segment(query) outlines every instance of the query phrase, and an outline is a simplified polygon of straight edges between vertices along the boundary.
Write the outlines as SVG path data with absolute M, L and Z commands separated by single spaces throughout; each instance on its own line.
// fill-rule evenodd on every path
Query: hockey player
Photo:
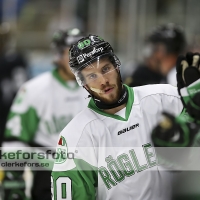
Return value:
M 145 47 L 143 51 L 143 62 L 138 65 L 131 76 L 129 76 L 125 79 L 125 83 L 132 87 L 145 85 L 150 84 L 167 83 L 175 86 L 177 85 L 176 76 L 176 70 L 175 66 L 178 55 L 183 53 L 186 48 L 186 42 L 185 35 L 180 26 L 170 23 L 169 24 L 165 24 L 154 28 L 153 31 L 148 34 L 145 39 Z
M 153 85 L 131 88 L 122 83 L 120 73 L 120 62 L 113 50 L 110 44 L 98 36 L 94 35 L 90 35 L 82 39 L 70 47 L 70 67 L 76 77 L 78 83 L 86 89 L 91 97 L 88 107 L 76 116 L 65 128 L 60 134 L 57 147 L 57 156 L 52 173 L 52 192 L 53 200 L 67 199 L 80 200 L 92 200 L 97 199 L 101 200 L 112 199 L 118 200 L 125 199 L 150 200 L 148 199 L 165 200 L 169 200 L 171 195 L 171 185 L 172 173 L 160 171 L 160 166 L 157 166 L 156 157 L 151 140 L 151 130 L 157 123 L 159 119 L 158 114 L 165 110 L 176 115 L 180 113 L 182 109 L 182 104 L 177 91 L 175 87 L 168 85 Z
M 74 76 L 71 72 L 68 65 L 69 55 L 68 57 L 69 50 L 69 46 L 80 39 L 83 35 L 78 29 L 72 29 L 65 31 L 61 30 L 56 32 L 53 37 L 52 45 L 56 51 L 56 59 L 53 61 L 56 67 L 53 71 L 45 73 L 27 82 L 22 86 L 15 99 L 11 108 L 7 123 L 5 136 L 6 140 L 3 144 L 3 148 L 11 147 L 16 145 L 20 147 L 27 146 L 27 145 L 35 147 L 55 147 L 58 135 L 61 131 L 72 118 L 85 107 L 87 103 L 84 97 L 87 96 L 82 88 L 78 87 Z M 17 171 L 15 172 L 7 172 L 6 170 L 3 183 L 5 191 L 5 195 L 4 200 L 13 199 L 21 200 L 25 199 L 24 190 L 24 182 L 22 176 L 22 172 Z M 51 199 L 50 182 L 51 171 L 34 171 L 34 178 L 32 192 L 32 199 L 36 200 L 40 199 L 45 200 Z M 9 186 L 15 184 L 15 188 Z
M 162 80 L 161 83 L 164 82 L 170 84 L 174 86 L 177 86 L 176 77 L 176 63 L 178 56 L 179 55 L 184 53 L 186 49 L 187 44 L 185 36 L 185 34 L 180 26 L 172 23 L 168 23 L 157 27 L 149 34 L 146 40 L 147 46 L 148 44 L 149 49 L 151 49 L 151 53 L 154 58 L 156 65 L 157 63 L 157 68 L 165 79 Z
M 3 135 L 5 128 L 7 117 L 13 100 L 16 94 L 20 87 L 24 82 L 28 80 L 28 64 L 23 53 L 18 51 L 12 47 L 11 49 L 10 45 L 12 37 L 12 33 L 11 28 L 9 23 L 3 22 L 5 23 L 0 24 L 0 113 L 1 111 L 0 118 L 0 143 L 1 145 L 3 139 Z
M 194 145 L 196 135 L 195 133 L 199 128 L 193 124 L 200 124 L 200 91 L 199 93 L 200 85 L 200 71 L 199 67 L 200 63 L 200 53 L 192 53 L 190 52 L 185 55 L 187 56 L 180 55 L 177 61 L 176 68 L 177 74 L 178 90 L 188 118 L 184 119 L 181 115 L 176 118 L 167 113 L 164 113 L 164 121 L 168 119 L 171 123 L 172 121 L 171 126 L 166 126 L 168 127 L 163 126 L 163 123 L 159 124 L 154 130 L 152 136 L 155 146 L 165 146 L 172 147 L 181 146 L 186 147 Z M 172 142 L 171 138 L 174 137 L 174 132 L 176 129 L 176 133 L 180 133 L 180 137 L 176 140 Z M 188 127 L 184 128 L 183 124 L 184 124 Z M 182 136 L 187 135 L 187 138 Z
M 185 57 L 182 55 L 178 58 L 176 66 L 177 73 L 178 91 L 181 97 L 182 102 L 186 111 L 186 115 L 174 117 L 168 113 L 163 113 L 163 117 L 159 124 L 155 127 L 152 133 L 152 138 L 153 142 L 156 147 L 182 147 L 181 152 L 176 148 L 156 148 L 157 155 L 162 158 L 166 164 L 170 163 L 172 165 L 183 171 L 179 176 L 176 181 L 174 185 L 174 199 L 178 200 L 189 199 L 199 199 L 200 196 L 199 187 L 196 186 L 199 185 L 199 179 L 200 175 L 199 170 L 199 151 L 198 147 L 200 146 L 200 91 L 199 93 L 200 85 L 200 53 L 194 53 L 188 52 Z M 185 148 L 187 147 L 196 147 L 194 148 Z

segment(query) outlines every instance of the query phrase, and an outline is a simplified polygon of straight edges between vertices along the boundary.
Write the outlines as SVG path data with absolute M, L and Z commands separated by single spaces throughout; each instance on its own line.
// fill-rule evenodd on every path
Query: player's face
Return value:
M 93 63 L 81 71 L 82 74 L 86 85 L 85 86 L 88 91 L 98 99 L 106 103 L 111 104 L 115 102 L 119 99 L 122 90 L 122 86 L 120 76 L 118 70 L 120 69 L 114 67 L 112 63 L 107 59 L 103 59 L 101 60 Z

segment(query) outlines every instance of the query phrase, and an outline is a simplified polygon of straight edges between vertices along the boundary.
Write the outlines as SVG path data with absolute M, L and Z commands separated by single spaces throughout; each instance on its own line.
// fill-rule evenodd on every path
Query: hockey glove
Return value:
M 163 120 L 153 129 L 152 134 L 152 140 L 154 144 L 155 147 L 186 147 L 193 146 L 194 144 L 194 140 L 197 134 L 200 129 L 200 127 L 194 123 L 190 123 L 186 122 L 182 116 L 176 117 L 173 116 L 168 113 L 163 113 Z
M 178 91 L 181 97 L 182 102 L 187 111 L 191 117 L 200 122 L 200 54 L 198 53 L 194 53 L 188 52 L 185 57 L 182 55 L 178 57 L 176 66 L 177 74 L 177 81 Z
M 200 126 L 194 123 L 190 123 L 186 122 L 182 116 L 177 117 L 173 117 L 173 116 L 167 113 L 163 113 L 163 119 L 155 128 L 152 133 L 152 140 L 154 144 L 157 157 L 157 164 L 169 169 L 176 170 L 185 170 L 196 169 L 196 166 L 199 166 L 199 153 L 196 148 L 187 148 L 190 147 L 200 147 Z

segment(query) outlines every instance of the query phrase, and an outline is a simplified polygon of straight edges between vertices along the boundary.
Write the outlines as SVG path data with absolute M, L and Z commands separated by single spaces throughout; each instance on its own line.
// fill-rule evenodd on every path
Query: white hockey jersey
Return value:
M 92 200 L 96 199 L 101 200 L 131 200 L 135 199 L 140 200 L 169 200 L 171 192 L 171 172 L 162 171 L 156 162 L 156 157 L 152 143 L 150 134 L 154 126 L 158 123 L 160 114 L 164 110 L 175 115 L 181 113 L 182 109 L 182 104 L 177 92 L 177 88 L 170 85 L 159 84 L 161 85 L 153 85 L 131 88 L 127 86 L 129 97 L 126 107 L 114 115 L 108 114 L 97 108 L 92 98 L 87 109 L 85 109 L 74 118 L 61 133 L 58 141 L 57 150 L 57 157 L 55 161 L 52 176 L 52 188 L 53 200 L 59 200 L 63 199 L 70 200 Z
M 77 85 L 76 81 L 69 81 L 65 82 L 59 75 L 56 69 L 52 70 L 54 71 L 44 73 L 32 79 L 24 84 L 19 91 L 14 101 L 10 111 L 6 127 L 6 131 L 5 136 L 7 140 L 17 140 L 27 144 L 34 146 L 55 147 L 57 140 L 59 134 L 62 130 L 71 120 L 74 116 L 86 107 L 88 102 L 85 98 L 88 94 L 85 90 Z M 5 148 L 7 146 L 5 142 L 4 144 Z

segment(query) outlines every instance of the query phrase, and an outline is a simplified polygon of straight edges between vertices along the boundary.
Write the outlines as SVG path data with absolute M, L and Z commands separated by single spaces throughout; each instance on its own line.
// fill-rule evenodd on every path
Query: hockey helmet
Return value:
M 96 35 L 91 35 L 90 33 L 90 35 L 79 40 L 79 41 L 72 45 L 69 51 L 69 64 L 71 69 L 75 76 L 77 81 L 80 86 L 84 86 L 85 84 L 83 78 L 81 74 L 81 70 L 87 67 L 93 65 L 91 64 L 97 61 L 98 61 L 103 58 L 108 58 L 114 66 L 116 69 L 116 67 L 120 67 L 121 64 L 119 59 L 118 58 L 114 53 L 113 49 L 110 44 L 100 37 Z
M 74 29 L 63 30 L 59 30 L 54 33 L 53 36 L 51 45 L 53 49 L 54 49 L 60 53 L 62 54 L 65 48 L 69 48 L 72 44 L 76 42 L 83 37 L 84 37 L 84 33 L 77 28 L 72 28 Z
M 167 53 L 179 54 L 181 53 L 185 50 L 186 44 L 186 40 L 185 35 L 183 31 L 181 26 L 172 23 L 168 23 L 170 24 L 161 25 L 157 27 L 147 36 L 146 41 L 148 43 L 155 45 L 160 43 L 165 45 Z

